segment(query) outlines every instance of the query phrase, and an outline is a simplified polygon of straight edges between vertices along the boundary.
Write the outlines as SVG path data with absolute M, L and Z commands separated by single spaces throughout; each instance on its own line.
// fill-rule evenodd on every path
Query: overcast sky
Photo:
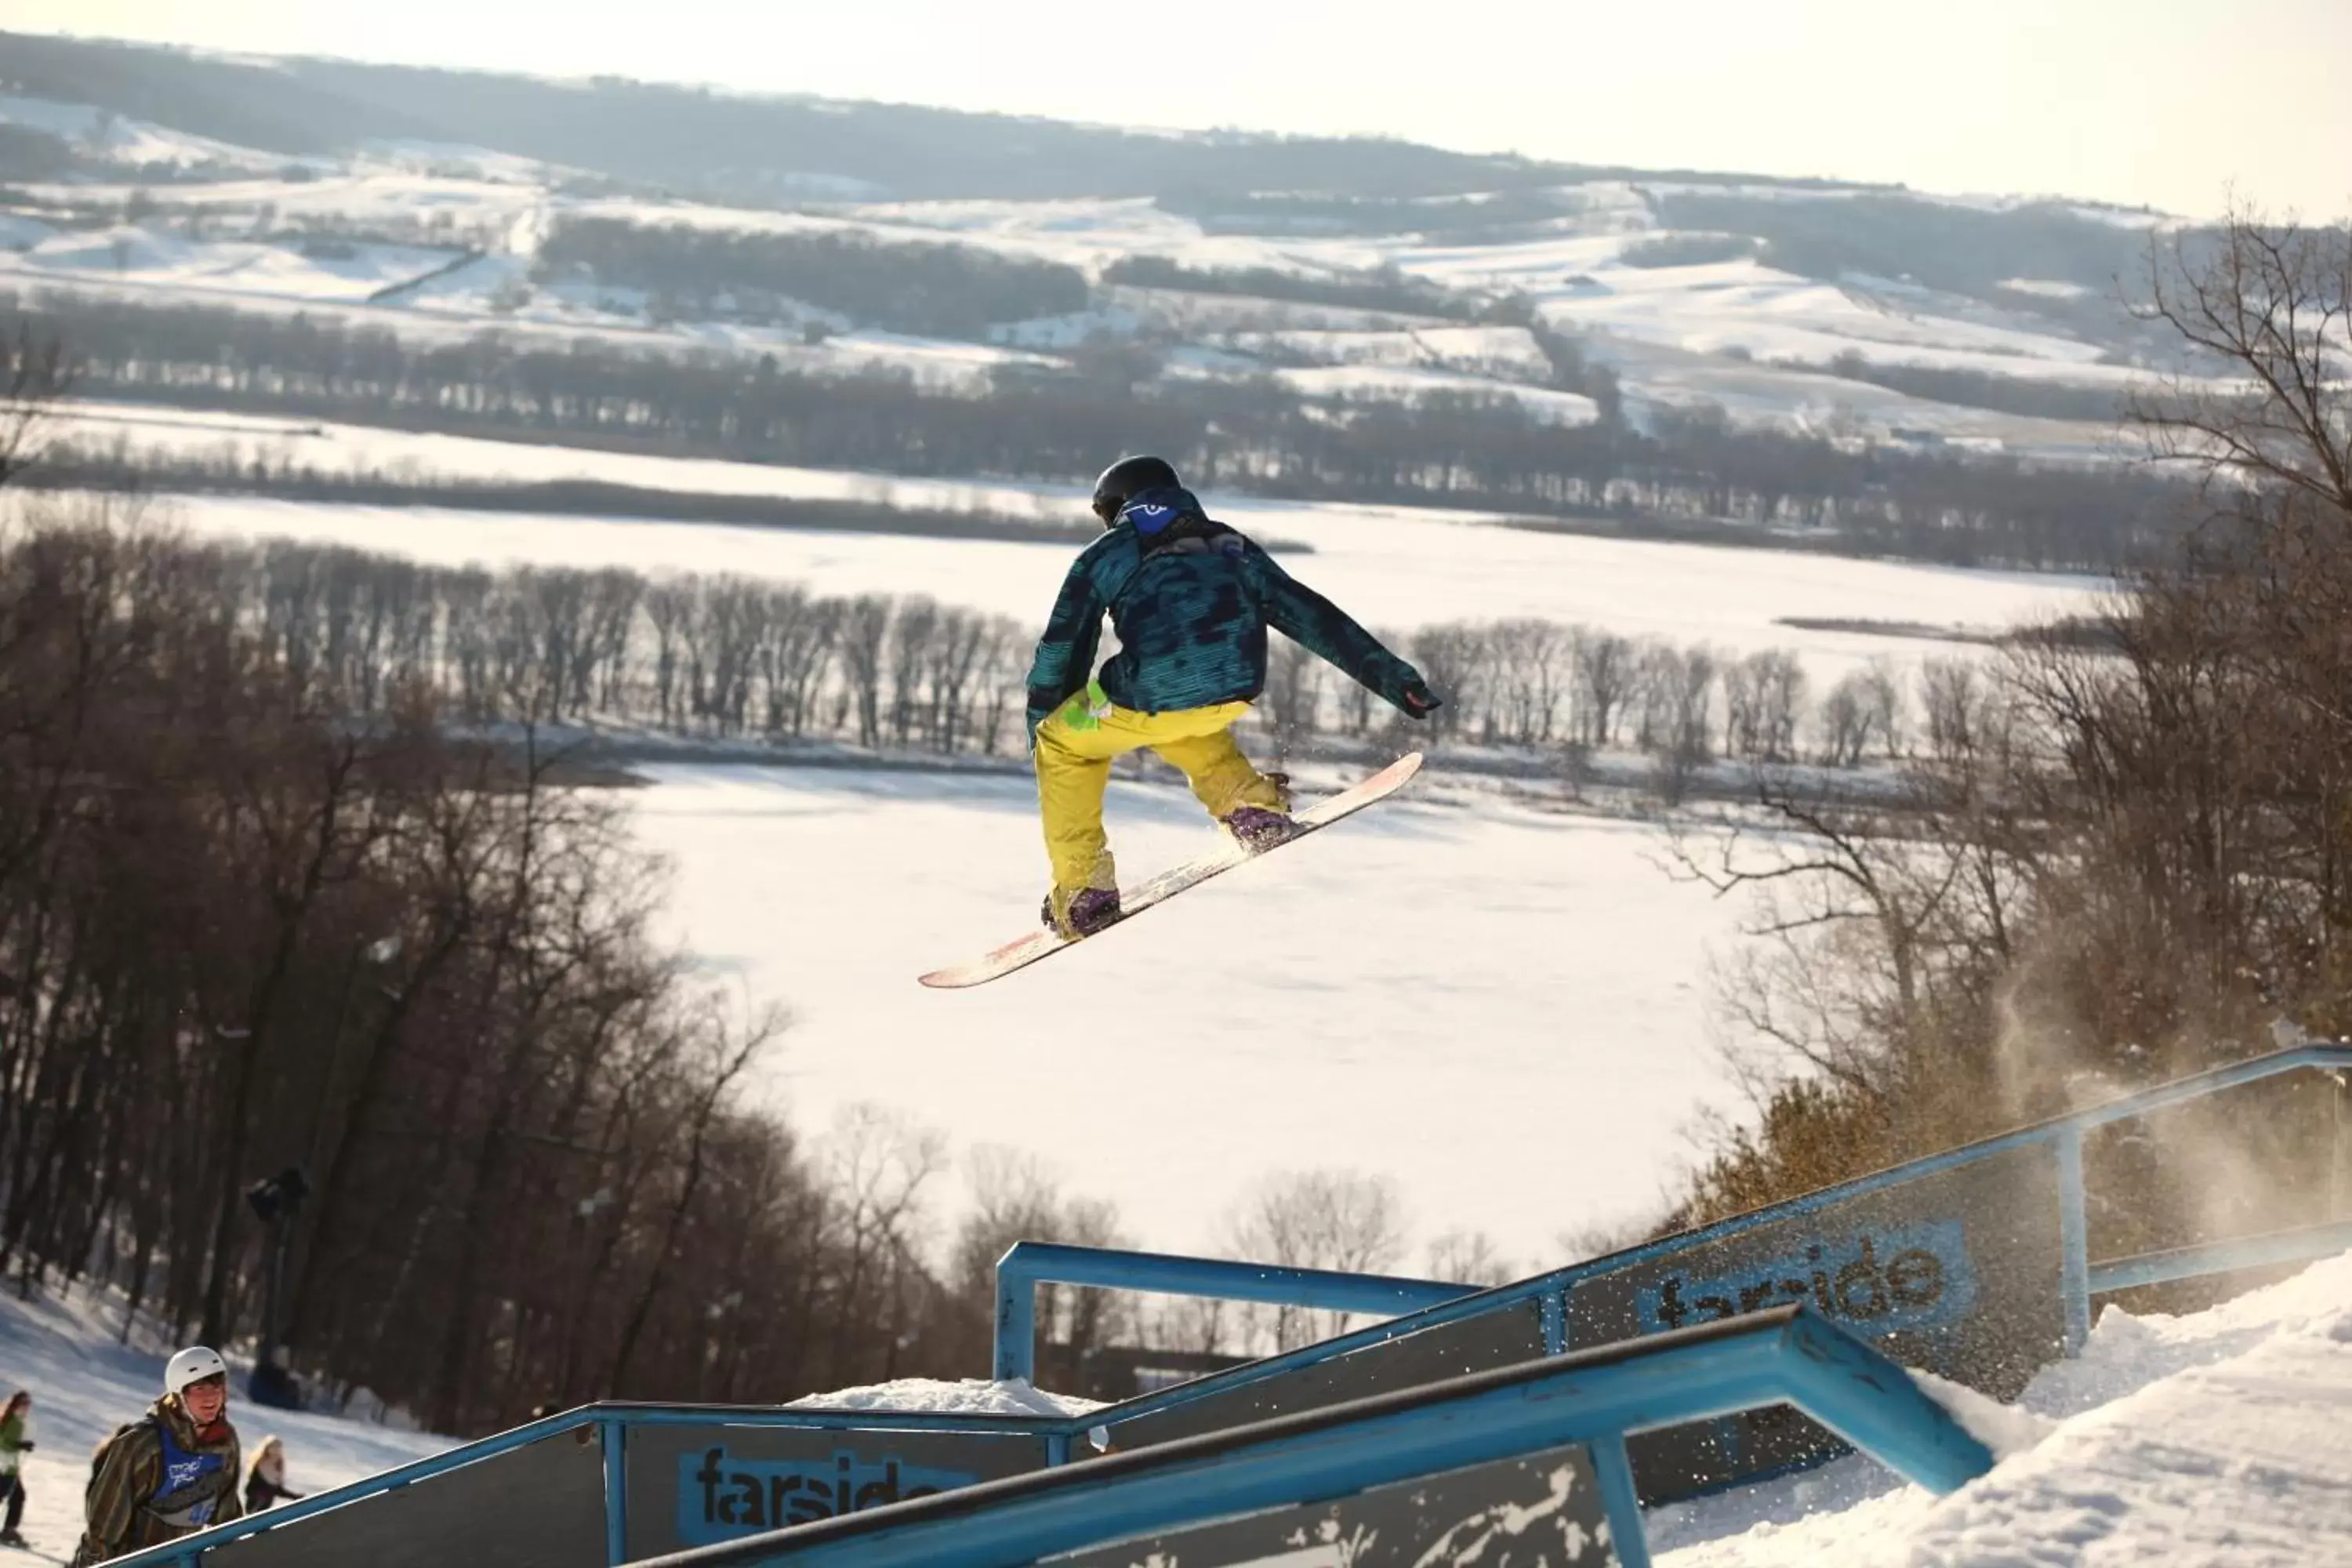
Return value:
M 1885 180 L 1935 191 L 2063 194 L 2206 216 L 2230 192 L 2317 218 L 2352 215 L 2352 0 L 1186 0 L 1144 6 L 1110 0 L 586 1 L 533 6 L 489 0 L 407 0 L 396 6 L 328 0 L 6 0 L 0 26 L 267 53 L 319 54 L 571 76 L 608 74 L 1163 127 L 1385 134 L 1471 151 L 1510 151 L 1563 160 Z

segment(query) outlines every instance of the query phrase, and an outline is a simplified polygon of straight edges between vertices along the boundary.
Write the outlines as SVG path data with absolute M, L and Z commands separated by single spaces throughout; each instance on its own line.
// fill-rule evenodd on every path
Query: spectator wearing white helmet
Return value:
M 120 1427 L 97 1447 L 86 1492 L 86 1531 L 72 1563 L 79 1568 L 194 1533 L 208 1526 L 240 1517 L 238 1437 L 226 1417 L 228 1370 L 219 1355 L 208 1347 L 193 1346 L 176 1352 L 165 1366 L 164 1393 L 141 1419 Z

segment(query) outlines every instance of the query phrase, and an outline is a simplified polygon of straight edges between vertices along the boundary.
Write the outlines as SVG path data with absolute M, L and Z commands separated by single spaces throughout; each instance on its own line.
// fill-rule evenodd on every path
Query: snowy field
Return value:
M 858 1101 L 881 1104 L 949 1133 L 959 1150 L 992 1142 L 1037 1152 L 1075 1194 L 1110 1199 L 1138 1245 L 1182 1252 L 1215 1247 L 1223 1215 L 1268 1173 L 1328 1167 L 1394 1177 L 1420 1239 L 1456 1227 L 1486 1229 L 1526 1270 L 1565 1260 L 1560 1233 L 1653 1213 L 1685 1144 L 1678 1135 L 1699 1103 L 1727 1104 L 1706 1023 L 1703 962 L 1741 912 L 1666 876 L 1662 833 L 1643 825 L 1507 806 L 1424 777 L 1403 795 L 1030 970 L 971 992 L 925 991 L 915 975 L 1023 934 L 1047 880 L 1032 784 L 1024 777 L 698 765 L 659 766 L 635 805 L 641 837 L 674 860 L 673 931 L 751 996 L 787 1003 L 796 1017 L 767 1069 L 792 1115 L 814 1131 Z M 1129 876 L 1177 862 L 1205 846 L 1213 830 L 1181 785 L 1113 784 L 1107 818 Z
M 24 1477 L 28 1500 L 22 1530 L 32 1548 L 60 1560 L 70 1557 L 82 1531 L 84 1489 L 93 1447 L 119 1425 L 137 1418 L 162 1392 L 163 1367 L 171 1349 L 135 1333 L 129 1346 L 116 1342 L 121 1325 L 120 1301 L 83 1297 L 19 1300 L 13 1290 L 0 1297 L 0 1401 L 19 1387 L 33 1393 L 35 1452 L 26 1457 Z M 446 1449 L 447 1439 L 358 1421 L 257 1408 L 243 1400 L 246 1365 L 234 1372 L 229 1414 L 249 1455 L 267 1434 L 284 1439 L 289 1487 L 307 1495 Z

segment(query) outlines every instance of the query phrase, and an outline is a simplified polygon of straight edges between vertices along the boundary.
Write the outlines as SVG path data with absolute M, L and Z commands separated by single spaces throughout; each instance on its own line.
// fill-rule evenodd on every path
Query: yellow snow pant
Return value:
M 1222 817 L 1243 804 L 1286 811 L 1288 803 L 1279 784 L 1258 772 L 1243 754 L 1228 731 L 1250 706 L 1241 701 L 1150 714 L 1127 710 L 1110 703 L 1098 684 L 1091 682 L 1042 721 L 1036 732 L 1034 754 L 1046 846 L 1053 870 L 1055 908 L 1057 917 L 1072 894 L 1086 888 L 1116 889 L 1116 869 L 1101 818 L 1111 761 L 1122 754 L 1146 747 L 1185 774 L 1196 796 L 1213 816 Z

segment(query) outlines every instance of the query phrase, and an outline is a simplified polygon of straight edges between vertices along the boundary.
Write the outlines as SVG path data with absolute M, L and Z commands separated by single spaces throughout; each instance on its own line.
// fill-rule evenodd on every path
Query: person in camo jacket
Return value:
M 163 1394 L 140 1419 L 119 1428 L 99 1447 L 86 1493 L 86 1530 L 71 1568 L 87 1568 L 114 1556 L 175 1540 L 243 1515 L 236 1490 L 242 1479 L 238 1436 L 227 1418 L 227 1367 L 212 1349 L 194 1345 L 173 1355 L 166 1366 Z
M 1441 705 L 1418 671 L 1328 600 L 1290 577 L 1256 542 L 1209 516 L 1166 460 L 1131 456 L 1113 465 L 1097 479 L 1091 504 L 1106 533 L 1083 552 L 1067 574 L 1028 672 L 1026 714 L 1053 879 L 1040 918 L 1066 937 L 1090 935 L 1121 916 L 1116 869 L 1101 820 L 1111 761 L 1144 747 L 1183 772 L 1201 804 L 1249 851 L 1268 849 L 1294 833 L 1286 779 L 1256 771 L 1229 732 L 1266 684 L 1268 627 L 1280 631 L 1412 717 L 1423 720 Z M 1106 613 L 1121 649 L 1097 672 L 1094 664 Z

